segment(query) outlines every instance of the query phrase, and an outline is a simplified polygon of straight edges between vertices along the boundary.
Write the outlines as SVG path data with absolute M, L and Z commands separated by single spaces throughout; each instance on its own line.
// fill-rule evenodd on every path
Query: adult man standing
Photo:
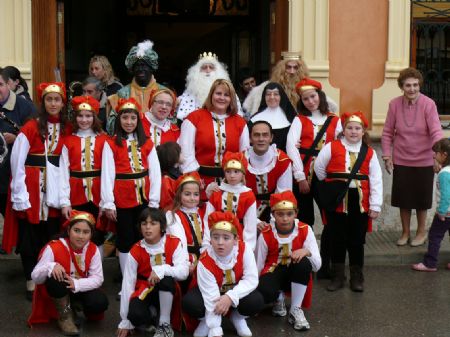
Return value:
M 92 97 L 99 101 L 100 105 L 98 117 L 102 123 L 102 127 L 105 131 L 106 127 L 106 114 L 107 96 L 104 90 L 104 84 L 100 80 L 93 76 L 89 76 L 83 80 L 82 85 L 83 95 L 87 95 Z
M 253 123 L 250 132 L 250 139 L 252 147 L 244 152 L 247 158 L 249 163 L 246 174 L 246 185 L 251 188 L 256 196 L 258 217 L 260 221 L 257 228 L 261 229 L 270 219 L 270 212 L 269 201 L 271 193 L 278 193 L 283 191 L 292 189 L 292 168 L 291 161 L 285 152 L 278 149 L 275 144 L 271 144 L 273 137 L 272 126 L 267 122 L 262 120 Z
M 7 82 L 10 78 L 6 72 L 0 69 L 0 130 L 7 145 L 8 152 L 4 158 L 2 163 L 0 166 L 0 212 L 5 218 L 8 188 L 10 181 L 11 172 L 10 161 L 10 156 L 13 145 L 20 128 L 30 116 L 36 113 L 36 110 L 33 103 L 16 94 L 8 88 Z
M 158 55 L 153 49 L 153 42 L 149 40 L 146 40 L 131 48 L 129 53 L 125 61 L 125 65 L 133 76 L 132 82 L 122 88 L 115 94 L 108 97 L 110 111 L 107 117 L 107 130 L 109 134 L 113 134 L 116 115 L 115 109 L 120 98 L 128 98 L 133 97 L 139 104 L 141 108 L 140 114 L 142 119 L 144 112 L 148 110 L 149 99 L 152 92 L 164 88 L 166 88 L 155 81 L 154 73 L 158 68 Z
M 186 88 L 182 95 L 178 97 L 179 104 L 176 113 L 177 120 L 183 121 L 188 114 L 202 107 L 207 97 L 213 82 L 218 79 L 223 79 L 230 81 L 229 75 L 224 65 L 218 61 L 217 55 L 210 52 L 200 54 L 198 62 L 189 68 L 186 80 Z M 241 106 L 238 99 L 239 114 L 243 115 Z
M 244 110 L 251 116 L 258 111 L 260 104 L 263 91 L 266 85 L 270 82 L 275 82 L 280 84 L 287 95 L 294 109 L 297 110 L 297 105 L 299 98 L 295 88 L 298 82 L 309 75 L 307 67 L 304 61 L 302 60 L 300 52 L 288 52 L 286 51 L 281 53 L 282 59 L 273 67 L 270 80 L 262 83 L 251 90 L 244 102 L 243 105 Z M 331 112 L 336 112 L 338 108 L 336 103 L 328 97 L 327 98 Z

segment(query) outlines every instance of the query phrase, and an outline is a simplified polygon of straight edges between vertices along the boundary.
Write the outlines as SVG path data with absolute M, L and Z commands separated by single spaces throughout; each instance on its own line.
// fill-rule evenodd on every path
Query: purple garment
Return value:
M 437 215 L 435 216 L 432 223 L 428 236 L 429 243 L 428 244 L 428 250 L 424 257 L 423 263 L 426 267 L 431 268 L 437 268 L 438 256 L 439 252 L 441 243 L 446 232 L 450 230 L 450 217 L 446 217 L 444 221 L 440 220 Z
M 393 156 L 393 164 L 414 167 L 420 167 L 433 166 L 434 162 L 432 147 L 435 142 L 443 138 L 442 128 L 440 123 L 435 101 L 420 93 L 418 98 L 414 104 L 409 104 L 407 100 L 402 96 L 393 99 L 390 103 L 381 139 L 382 151 L 382 156 Z

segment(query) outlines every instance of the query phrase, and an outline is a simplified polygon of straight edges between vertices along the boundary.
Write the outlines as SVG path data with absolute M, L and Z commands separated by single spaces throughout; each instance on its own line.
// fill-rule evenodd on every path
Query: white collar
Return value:
M 342 144 L 343 144 L 346 149 L 347 150 L 351 152 L 359 152 L 362 144 L 362 141 L 360 141 L 357 143 L 349 143 L 344 136 L 340 139 L 340 140 Z
M 259 175 L 267 173 L 271 171 L 275 166 L 277 161 L 278 155 L 276 144 L 272 144 L 269 148 L 268 151 L 261 156 L 256 154 L 252 148 L 250 148 L 245 152 L 249 162 L 247 170 L 254 175 Z
M 232 193 L 241 193 L 249 191 L 250 190 L 252 190 L 243 184 L 241 183 L 240 183 L 237 185 L 231 185 L 222 181 L 222 182 L 219 187 L 222 191 Z
M 155 251 L 157 251 L 161 250 L 164 251 L 164 248 L 166 239 L 166 235 L 163 235 L 160 240 L 160 241 L 155 244 L 150 244 L 145 241 L 145 239 L 141 239 L 140 244 L 148 253 L 153 253 L 154 255 Z
M 145 112 L 145 117 L 150 121 L 151 125 L 155 126 L 160 129 L 164 132 L 167 132 L 170 128 L 170 121 L 166 119 L 162 121 L 155 118 L 153 114 L 149 111 Z
M 229 115 L 227 113 L 223 114 L 217 114 L 211 111 L 212 112 L 210 112 L 212 116 L 214 119 L 223 120 L 229 117 Z
M 237 261 L 238 251 L 238 244 L 236 244 L 233 248 L 231 252 L 228 256 L 222 257 L 218 256 L 213 249 L 211 245 L 207 247 L 208 254 L 211 256 L 216 263 L 219 268 L 223 270 L 228 270 L 233 268 Z
M 198 213 L 198 207 L 191 208 L 187 208 L 183 206 L 181 206 L 180 209 L 183 212 L 188 214 L 193 213 Z
M 83 130 L 79 129 L 76 133 L 77 136 L 81 138 L 85 138 L 91 136 L 96 136 L 96 133 L 90 128 L 91 129 Z
M 127 134 L 125 138 L 127 141 L 131 141 L 136 139 L 134 132 Z

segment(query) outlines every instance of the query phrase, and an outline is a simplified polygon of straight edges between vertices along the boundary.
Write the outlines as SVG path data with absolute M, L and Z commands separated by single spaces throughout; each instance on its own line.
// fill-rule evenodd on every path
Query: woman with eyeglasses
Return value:
M 146 112 L 142 120 L 145 135 L 151 139 L 156 147 L 170 141 L 176 142 L 180 135 L 180 129 L 176 124 L 172 123 L 168 116 L 173 116 L 173 115 L 176 104 L 176 96 L 170 89 L 163 89 L 155 91 L 150 97 L 149 104 L 150 110 Z

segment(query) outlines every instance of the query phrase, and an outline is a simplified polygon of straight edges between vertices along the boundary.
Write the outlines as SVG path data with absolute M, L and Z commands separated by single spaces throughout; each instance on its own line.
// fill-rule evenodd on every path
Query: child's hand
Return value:
M 305 179 L 298 182 L 299 188 L 300 193 L 303 194 L 308 194 L 310 191 L 310 187 L 308 181 Z
M 53 278 L 60 282 L 64 282 L 67 275 L 65 269 L 58 263 L 57 262 L 53 269 L 51 274 Z
M 73 209 L 69 206 L 65 207 L 62 207 L 61 212 L 63 216 L 65 219 L 69 219 L 70 218 L 70 214 L 72 210 Z
M 117 220 L 117 215 L 116 210 L 108 209 L 104 209 L 104 213 L 107 218 L 112 221 L 116 222 Z
M 189 269 L 189 275 L 192 276 L 196 266 L 194 264 L 190 264 Z
M 445 216 L 442 215 L 436 212 L 436 214 L 439 219 L 439 220 L 444 221 L 445 221 Z
M 134 330 L 126 329 L 120 329 L 120 327 L 117 331 L 117 337 L 127 337 L 130 333 L 130 335 L 133 334 Z
M 291 259 L 293 263 L 299 263 L 302 258 L 306 256 L 310 256 L 311 254 L 309 250 L 305 248 L 301 248 L 301 249 L 296 250 L 291 253 Z
M 232 303 L 231 299 L 227 294 L 223 295 L 216 301 L 214 312 L 217 315 L 221 315 L 223 316 L 227 314 L 230 307 Z
M 66 287 L 67 288 L 71 290 L 75 290 L 74 281 L 71 277 L 67 276 L 66 277 L 64 281 L 68 284 Z
M 257 229 L 258 231 L 262 231 L 265 227 L 266 226 L 269 224 L 263 221 L 259 222 L 257 225 Z
M 369 210 L 368 215 L 371 219 L 376 219 L 378 216 L 380 212 L 377 211 Z
M 208 198 L 210 197 L 213 192 L 217 192 L 221 190 L 220 189 L 219 185 L 215 182 L 211 182 L 206 188 L 205 192 Z
M 153 286 L 159 282 L 160 282 L 160 280 L 156 273 L 154 272 L 156 271 L 152 271 L 151 274 L 148 279 L 149 284 Z

